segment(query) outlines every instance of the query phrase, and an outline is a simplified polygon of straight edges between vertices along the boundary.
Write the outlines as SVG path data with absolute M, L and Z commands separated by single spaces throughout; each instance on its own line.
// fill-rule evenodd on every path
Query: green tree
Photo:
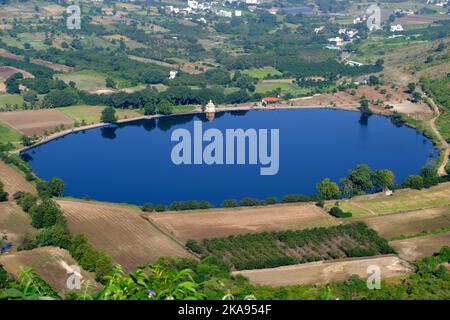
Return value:
M 372 171 L 368 165 L 364 164 L 359 164 L 355 170 L 350 170 L 346 178 L 340 180 L 342 186 L 341 190 L 343 194 L 351 196 L 362 194 L 370 190 L 374 186 L 371 180 L 372 176 Z
M 393 172 L 389 170 L 385 169 L 384 170 L 378 169 L 373 174 L 373 185 L 377 187 L 384 191 L 385 191 L 385 189 L 390 187 L 393 185 L 395 176 Z
M 116 87 L 116 83 L 115 82 L 112 78 L 108 77 L 107 77 L 105 81 L 106 83 L 106 87 L 110 88 L 114 88 Z
M 117 121 L 117 118 L 115 109 L 112 107 L 107 107 L 102 111 L 101 118 L 101 122 L 109 123 L 113 123 Z
M 30 210 L 30 214 L 32 219 L 32 225 L 36 228 L 40 229 L 41 228 L 45 228 L 50 227 L 54 225 L 59 222 L 64 222 L 64 217 L 62 211 L 57 203 L 50 199 L 45 199 L 39 204 L 35 206 Z
M 327 178 L 322 181 L 323 182 L 317 183 L 316 187 L 322 197 L 327 200 L 332 199 L 338 198 L 340 195 L 340 190 L 339 186 L 328 178 Z
M 424 186 L 424 180 L 422 176 L 416 175 L 411 175 L 405 180 L 404 184 L 405 186 L 413 189 L 417 189 L 419 190 L 423 188 Z

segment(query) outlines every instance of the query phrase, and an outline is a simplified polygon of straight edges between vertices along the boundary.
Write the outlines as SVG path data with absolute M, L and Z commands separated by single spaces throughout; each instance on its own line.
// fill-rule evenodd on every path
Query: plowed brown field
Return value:
M 207 212 L 185 212 L 157 213 L 149 215 L 148 218 L 159 224 L 168 230 L 178 238 L 185 241 L 188 239 L 200 240 L 205 238 L 224 237 L 230 235 L 264 232 L 265 231 L 278 231 L 290 229 L 297 230 L 321 226 L 330 226 L 338 223 L 333 218 L 319 207 L 312 205 L 297 205 L 282 205 L 247 208 L 225 209 L 214 209 Z
M 106 251 L 115 261 L 123 266 L 126 271 L 133 271 L 136 266 L 156 261 L 159 257 L 166 256 L 174 256 L 193 257 L 182 245 L 174 239 L 160 231 L 156 226 L 141 217 L 139 211 L 130 207 L 103 203 L 95 203 L 66 200 L 59 200 L 57 201 L 61 206 L 67 219 L 70 232 L 76 234 L 84 234 L 88 236 L 95 247 Z

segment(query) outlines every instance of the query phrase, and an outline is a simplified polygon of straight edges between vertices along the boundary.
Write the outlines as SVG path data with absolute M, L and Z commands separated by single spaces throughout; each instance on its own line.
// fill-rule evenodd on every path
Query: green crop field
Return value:
M 267 76 L 270 75 L 281 75 L 282 73 L 274 68 L 270 67 L 264 67 L 266 68 L 254 69 L 250 69 L 241 71 L 242 74 L 246 74 L 252 77 L 259 78 L 257 79 L 262 79 Z
M 340 201 L 340 207 L 345 211 L 351 212 L 355 216 L 381 215 L 385 214 L 437 207 L 450 204 L 450 183 L 445 183 L 437 186 L 422 190 L 403 190 L 395 193 L 391 196 L 387 197 L 378 197 L 372 198 L 365 196 L 358 197 L 348 200 Z
M 82 105 L 78 105 L 74 106 L 59 108 L 62 112 L 71 118 L 75 121 L 81 124 L 83 121 L 87 124 L 100 123 L 101 113 L 105 106 L 94 106 Z M 135 110 L 127 110 L 117 109 L 116 113 L 119 119 L 134 118 L 142 115 Z
M 20 141 L 21 135 L 17 132 L 12 129 L 1 123 L 0 124 L 0 143 L 5 143 L 10 142 L 12 143 Z
M 23 103 L 23 99 L 21 95 L 15 94 L 0 94 L 0 110 L 5 109 L 6 107 L 6 105 L 8 105 L 12 106 L 16 104 L 21 108 Z
M 90 91 L 106 87 L 105 79 L 106 77 L 96 72 L 87 70 L 82 71 L 75 71 L 62 74 L 58 74 L 57 77 L 62 80 L 68 84 L 71 81 L 75 82 L 77 87 L 82 90 Z

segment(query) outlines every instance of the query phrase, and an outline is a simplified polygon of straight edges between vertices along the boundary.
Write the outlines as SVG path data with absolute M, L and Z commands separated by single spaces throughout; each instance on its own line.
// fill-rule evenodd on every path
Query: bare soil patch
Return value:
M 34 76 L 30 73 L 24 70 L 17 68 L 9 66 L 1 66 L 0 69 L 0 78 L 7 79 L 13 75 L 17 73 L 21 73 L 22 74 L 24 78 L 34 78 Z
M 148 219 L 154 221 L 168 230 L 175 236 L 184 241 L 189 239 L 198 240 L 206 238 L 224 237 L 232 235 L 263 232 L 266 231 L 280 231 L 290 229 L 297 230 L 321 226 L 329 226 L 337 224 L 335 220 L 323 210 L 316 206 L 312 205 L 278 205 L 273 206 L 250 208 L 222 209 L 216 209 L 205 212 L 187 212 L 157 213 L 149 215 Z
M 0 256 L 0 262 L 8 272 L 18 277 L 23 267 L 27 266 L 33 268 L 34 271 L 63 297 L 66 292 L 73 291 L 67 288 L 67 280 L 71 273 L 73 274 L 73 266 L 77 264 L 67 250 L 54 247 L 42 247 L 27 251 L 22 251 L 17 253 L 4 255 Z M 92 273 L 84 271 L 80 266 L 81 272 L 81 277 L 82 285 L 88 281 L 93 288 L 97 290 L 101 290 L 101 286 L 95 280 L 95 275 Z
M 405 26 L 414 25 L 430 24 L 431 23 L 435 21 L 448 19 L 449 18 L 444 15 L 414 15 L 410 16 L 407 16 L 399 18 L 398 17 L 395 21 L 396 24 L 401 24 Z
M 407 212 L 390 214 L 384 216 L 368 217 L 360 220 L 367 224 L 370 227 L 374 229 L 382 236 L 386 238 L 402 235 L 414 235 L 426 230 L 431 230 L 446 227 L 450 227 L 450 206 L 443 206 L 445 207 L 432 208 Z
M 0 161 L 0 181 L 2 181 L 5 187 L 5 191 L 9 193 L 11 199 L 14 193 L 18 191 L 23 191 L 32 193 L 36 193 L 36 189 L 33 184 L 27 181 L 23 175 L 18 171 L 6 164 L 2 161 Z
M 413 271 L 413 268 L 405 261 L 393 255 L 368 258 L 347 259 L 338 261 L 321 261 L 298 265 L 286 266 L 274 268 L 238 271 L 233 272 L 234 275 L 239 274 L 249 278 L 251 282 L 255 284 L 275 286 L 306 284 L 319 284 L 345 280 L 352 275 L 357 275 L 366 280 L 370 274 L 366 272 L 369 265 L 376 265 L 380 267 L 382 278 L 401 276 Z
M 20 245 L 22 236 L 27 233 L 31 235 L 36 233 L 38 231 L 31 226 L 31 221 L 28 215 L 21 210 L 21 208 L 16 205 L 11 201 L 7 202 L 0 202 L 0 233 L 5 232 L 7 236 L 9 243 L 10 241 L 13 245 L 11 252 L 16 251 L 17 247 Z
M 57 109 L 41 109 L 39 110 L 16 111 L 10 112 L 4 112 L 0 113 L 0 120 L 21 133 L 28 135 L 43 135 L 45 131 L 52 132 L 56 126 L 64 125 L 66 129 L 74 126 L 74 121 L 63 113 Z
M 389 244 L 397 249 L 400 257 L 404 259 L 409 261 L 413 261 L 426 256 L 430 256 L 434 253 L 439 251 L 441 247 L 450 245 L 450 232 L 446 233 L 426 236 L 407 239 L 401 240 L 391 241 Z
M 63 71 L 65 72 L 73 70 L 73 67 L 65 66 L 67 65 L 56 64 L 49 61 L 44 60 L 40 59 L 32 58 L 31 57 L 30 62 L 35 64 L 44 66 L 51 69 L 55 71 Z M 25 60 L 23 56 L 13 54 L 8 52 L 3 49 L 0 49 L 0 57 L 2 57 L 21 61 Z
M 142 265 L 146 263 L 154 262 L 159 258 L 163 256 L 174 256 L 193 257 L 183 246 L 174 239 L 159 230 L 156 226 L 142 218 L 139 211 L 131 207 L 102 203 L 95 203 L 66 200 L 58 200 L 66 217 L 70 231 L 74 234 L 84 234 L 88 236 L 95 247 L 105 250 L 115 261 L 123 266 L 125 270 L 129 272 L 134 270 L 136 266 Z

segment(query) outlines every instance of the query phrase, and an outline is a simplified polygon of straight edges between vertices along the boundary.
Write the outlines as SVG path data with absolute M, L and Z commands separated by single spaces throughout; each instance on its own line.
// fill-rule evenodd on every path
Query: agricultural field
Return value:
M 28 135 L 42 135 L 46 132 L 52 132 L 57 127 L 63 125 L 66 129 L 72 127 L 75 122 L 58 109 L 41 109 L 39 110 L 16 111 L 10 112 L 0 112 L 0 121 L 3 122 L 20 133 Z
M 16 105 L 20 109 L 23 103 L 23 99 L 21 95 L 13 94 L 8 94 L 4 93 L 6 94 L 0 94 L 0 112 L 6 109 L 7 105 L 12 106 Z
M 43 247 L 0 256 L 0 264 L 11 274 L 18 277 L 24 265 L 30 267 L 44 280 L 62 296 L 66 293 L 71 291 L 67 287 L 67 280 L 69 275 L 74 273 L 73 265 L 78 265 L 66 250 L 54 247 Z M 82 286 L 89 286 L 90 290 L 97 291 L 101 289 L 101 285 L 96 282 L 94 274 L 81 269 L 81 280 Z
M 68 226 L 72 234 L 86 234 L 96 248 L 105 250 L 112 258 L 116 262 L 122 265 L 126 271 L 133 271 L 137 266 L 151 262 L 155 262 L 160 256 L 171 256 L 192 257 L 194 256 L 184 249 L 183 245 L 164 233 L 157 227 L 141 217 L 139 211 L 132 207 L 102 203 L 93 203 L 85 201 L 78 201 L 61 199 L 57 201 L 61 207 L 67 220 Z
M 316 205 L 281 205 L 251 208 L 215 209 L 209 210 L 205 212 L 186 212 L 160 213 L 148 215 L 148 218 L 166 229 L 176 237 L 184 241 L 189 239 L 200 240 L 206 238 L 225 237 L 231 235 L 235 235 L 251 233 L 258 233 L 266 231 L 280 231 L 288 229 L 295 230 L 317 227 L 333 226 L 337 224 L 335 220 L 327 213 Z
M 362 221 L 375 230 L 383 237 L 388 239 L 400 236 L 410 236 L 418 234 L 424 231 L 436 230 L 442 228 L 450 228 L 450 206 L 444 206 L 440 207 L 424 209 L 407 212 L 402 212 L 379 216 L 369 216 L 358 220 Z
M 370 229 L 363 223 L 354 223 L 325 228 L 317 228 L 298 231 L 268 232 L 235 236 L 224 238 L 204 239 L 200 243 L 191 241 L 187 242 L 187 247 L 203 255 L 210 255 L 222 260 L 234 270 L 259 269 L 275 267 L 315 261 L 339 259 L 353 257 L 370 256 L 393 253 L 393 250 L 384 239 L 380 238 L 376 232 Z
M 450 232 L 446 233 L 436 234 L 400 240 L 391 241 L 390 244 L 392 246 L 397 250 L 400 257 L 406 260 L 411 261 L 427 256 L 429 256 L 438 251 L 441 247 L 450 245 Z
M 79 124 L 84 123 L 89 124 L 100 123 L 101 113 L 105 107 L 101 106 L 75 105 L 77 106 L 63 107 L 57 109 L 72 119 Z M 129 119 L 141 116 L 143 115 L 134 110 L 124 109 L 119 109 L 115 111 L 119 120 L 124 119 Z
M 90 92 L 92 92 L 101 89 L 105 89 L 106 84 L 104 76 L 92 71 L 73 71 L 66 73 L 57 75 L 56 77 L 62 80 L 68 84 L 71 81 L 75 82 L 77 88 Z
M 255 92 L 265 94 L 263 93 L 268 93 L 276 90 L 280 90 L 282 94 L 286 94 L 288 93 L 293 95 L 294 96 L 304 95 L 308 93 L 309 92 L 307 89 L 299 87 L 293 83 L 276 81 L 277 80 L 264 80 L 257 83 Z
M 11 201 L 6 202 L 0 202 L 0 233 L 5 233 L 7 237 L 8 241 L 12 243 L 12 248 L 11 252 L 16 251 L 18 246 L 21 244 L 21 239 L 24 234 L 35 235 L 37 232 L 37 230 L 31 226 L 31 220 L 29 216 L 21 210 L 22 209 Z
M 252 77 L 260 79 L 264 79 L 265 77 L 276 76 L 281 75 L 282 73 L 274 68 L 272 67 L 263 67 L 265 68 L 256 69 L 252 69 L 242 70 L 241 73 L 244 74 L 248 75 Z
M 0 161 L 0 181 L 2 181 L 5 187 L 5 191 L 9 193 L 12 196 L 15 192 L 20 191 L 28 192 L 32 193 L 36 193 L 36 189 L 33 184 L 27 181 L 24 176 L 20 171 L 13 168 L 2 161 Z
M 13 75 L 17 73 L 21 73 L 22 74 L 24 78 L 30 78 L 34 77 L 32 74 L 24 70 L 18 68 L 7 66 L 1 66 L 0 69 L 0 79 L 7 79 Z
M 387 197 L 380 195 L 361 196 L 346 200 L 340 201 L 340 207 L 345 211 L 351 212 L 354 217 L 358 217 L 382 215 L 391 213 L 402 212 L 424 209 L 445 206 L 450 204 L 450 183 L 443 183 L 425 190 L 412 190 L 406 189 L 397 191 L 391 196 Z
M 20 141 L 21 136 L 20 134 L 9 127 L 1 123 L 0 124 L 0 143 L 5 143 L 10 142 L 14 144 Z
M 335 261 L 320 261 L 297 265 L 279 267 L 275 268 L 261 269 L 238 271 L 234 271 L 233 275 L 241 275 L 249 278 L 250 282 L 255 284 L 262 285 L 278 286 L 306 284 L 323 284 L 332 282 L 343 281 L 353 275 L 357 275 L 363 279 L 365 279 L 370 275 L 367 271 L 369 266 L 376 265 L 380 267 L 383 280 L 387 278 L 404 276 L 414 270 L 410 264 L 394 255 L 389 255 L 385 256 L 381 256 L 365 258 L 347 259 Z

